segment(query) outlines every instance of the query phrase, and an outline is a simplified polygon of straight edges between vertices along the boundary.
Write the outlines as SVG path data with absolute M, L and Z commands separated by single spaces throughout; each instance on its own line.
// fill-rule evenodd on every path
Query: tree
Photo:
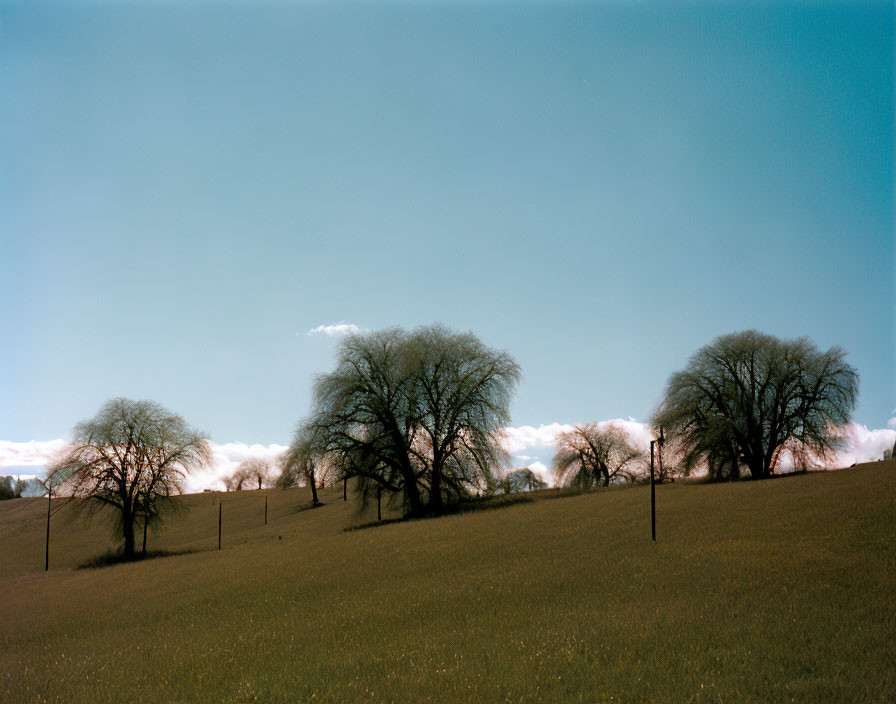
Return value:
M 4 500 L 16 498 L 20 498 L 28 492 L 32 487 L 33 480 L 24 480 L 19 477 L 3 476 L 0 479 L 0 500 Z
M 133 558 L 135 550 L 135 524 L 138 518 L 143 518 L 144 527 L 158 520 L 163 509 L 171 506 L 170 498 L 181 492 L 184 476 L 195 467 L 208 464 L 213 456 L 205 436 L 188 425 L 183 418 L 153 402 L 116 398 L 104 404 L 95 417 L 74 427 L 74 442 L 51 467 L 50 481 L 59 481 L 71 495 L 88 499 L 84 506 L 112 508 L 116 517 L 116 523 L 124 542 L 123 552 L 126 559 Z
M 311 424 L 299 425 L 293 441 L 282 460 L 282 470 L 277 482 L 281 488 L 288 488 L 305 484 L 310 486 L 312 493 L 312 505 L 320 504 L 317 493 L 317 485 L 320 478 L 316 475 L 326 452 L 317 433 L 317 428 Z
M 682 463 L 686 472 L 702 463 L 708 467 L 710 479 L 740 478 L 742 468 L 747 468 L 754 479 L 767 477 L 774 472 L 782 455 L 789 453 L 799 462 L 807 462 L 811 457 L 826 458 L 841 443 L 835 429 L 847 423 L 857 400 L 859 379 L 856 370 L 844 361 L 846 353 L 838 346 L 822 352 L 806 338 L 784 340 L 752 330 L 721 336 L 695 353 L 684 369 L 671 376 L 661 402 L 652 419 L 654 425 L 662 428 L 682 449 Z
M 225 486 L 228 491 L 240 491 L 246 483 L 257 483 L 257 488 L 262 489 L 264 484 L 267 484 L 270 480 L 272 471 L 270 462 L 263 458 L 253 457 L 247 459 L 240 463 L 234 473 L 229 477 L 225 479 Z
M 546 488 L 547 484 L 529 468 L 527 467 L 510 472 L 506 475 L 501 483 L 505 494 L 533 491 Z
M 578 488 L 591 488 L 597 486 L 608 486 L 613 479 L 620 478 L 630 482 L 634 477 L 634 462 L 642 457 L 642 453 L 631 445 L 627 433 L 618 427 L 593 423 L 575 425 L 572 430 L 559 433 L 555 440 L 555 453 L 552 464 L 554 477 L 558 484 Z
M 347 474 L 357 478 L 356 486 L 366 498 L 381 490 L 402 495 L 407 515 L 439 513 L 446 503 L 494 485 L 494 471 L 504 454 L 496 435 L 509 420 L 508 405 L 520 378 L 519 367 L 508 353 L 486 347 L 473 333 L 458 333 L 438 324 L 408 331 L 397 328 L 349 336 L 339 346 L 336 370 L 317 379 L 314 389 L 314 408 L 309 424 L 314 427 L 321 454 L 339 459 Z

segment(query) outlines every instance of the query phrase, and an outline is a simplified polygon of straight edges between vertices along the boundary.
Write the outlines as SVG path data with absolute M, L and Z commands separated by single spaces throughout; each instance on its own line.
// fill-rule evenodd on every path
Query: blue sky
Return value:
M 314 327 L 346 321 L 366 329 L 441 321 L 514 353 L 526 376 L 512 409 L 516 426 L 648 416 L 671 373 L 718 334 L 749 328 L 844 347 L 862 379 L 857 422 L 884 428 L 896 405 L 896 291 L 894 285 L 893 9 L 891 4 L 465 4 L 94 4 L 0 4 L 0 194 L 0 440 L 21 441 L 63 437 L 111 396 L 151 398 L 175 410 L 220 442 L 284 443 L 309 406 L 312 377 L 331 368 L 336 337 L 306 334 Z

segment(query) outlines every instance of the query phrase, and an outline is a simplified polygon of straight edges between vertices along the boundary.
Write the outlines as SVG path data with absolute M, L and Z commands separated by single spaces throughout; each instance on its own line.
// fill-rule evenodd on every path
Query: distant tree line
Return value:
M 315 378 L 311 413 L 299 424 L 292 443 L 278 465 L 256 457 L 245 460 L 225 482 L 228 490 L 309 485 L 316 505 L 318 486 L 350 478 L 364 505 L 374 496 L 397 502 L 406 516 L 434 515 L 472 496 L 498 492 L 514 493 L 545 488 L 545 482 L 530 467 L 501 474 L 508 457 L 501 443 L 501 430 L 510 423 L 509 405 L 521 378 L 520 367 L 509 353 L 486 346 L 472 333 L 459 333 L 439 324 L 408 331 L 398 328 L 349 335 L 338 345 L 335 369 Z M 837 346 L 824 352 L 806 339 L 784 340 L 752 330 L 721 336 L 695 353 L 684 369 L 672 375 L 650 424 L 666 433 L 666 461 L 658 466 L 660 480 L 676 472 L 687 474 L 702 465 L 711 480 L 768 477 L 778 470 L 785 455 L 800 466 L 827 458 L 840 444 L 836 429 L 848 422 L 858 395 L 858 375 Z M 138 525 L 146 532 L 171 507 L 187 473 L 212 461 L 206 436 L 157 403 L 116 398 L 103 405 L 95 417 L 75 426 L 73 444 L 51 465 L 48 481 L 60 493 L 87 499 L 83 506 L 112 509 L 125 556 L 134 556 Z M 584 423 L 558 435 L 551 469 L 557 485 L 586 489 L 639 480 L 647 472 L 648 460 L 624 430 L 609 423 Z M 0 479 L 0 498 L 16 494 L 21 488 L 6 478 Z

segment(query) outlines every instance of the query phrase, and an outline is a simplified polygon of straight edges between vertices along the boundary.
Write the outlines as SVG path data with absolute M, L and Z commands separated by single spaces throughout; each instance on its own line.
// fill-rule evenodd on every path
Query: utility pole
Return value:
M 268 497 L 269 496 L 265 495 L 265 502 L 264 521 L 264 525 L 267 525 L 268 513 Z
M 222 507 L 223 503 L 222 500 L 219 504 L 219 517 L 218 546 L 218 550 L 221 551 L 221 544 L 222 522 Z
M 661 452 L 663 446 L 665 441 L 663 430 L 664 429 L 660 428 L 660 434 L 658 440 L 650 440 L 650 476 L 651 498 L 651 527 L 652 541 L 656 543 L 655 499 L 655 487 L 654 464 L 655 446 Z
M 651 439 L 650 444 L 650 478 L 651 500 L 651 530 L 653 542 L 656 542 L 655 509 L 655 491 L 654 468 L 654 449 L 656 441 Z
M 46 538 L 45 567 L 45 571 L 48 571 L 49 559 L 49 547 L 50 531 L 51 499 L 51 494 L 52 488 L 48 481 L 47 485 L 48 493 L 48 511 L 47 515 Z

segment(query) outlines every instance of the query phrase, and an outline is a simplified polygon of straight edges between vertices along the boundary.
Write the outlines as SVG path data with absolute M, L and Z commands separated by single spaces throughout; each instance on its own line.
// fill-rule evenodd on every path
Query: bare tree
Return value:
M 530 468 L 526 467 L 508 473 L 501 482 L 501 485 L 505 494 L 525 492 L 537 490 L 546 488 L 547 484 L 537 475 Z
M 503 456 L 496 434 L 509 420 L 508 405 L 521 375 L 518 366 L 508 353 L 487 348 L 473 333 L 456 333 L 438 324 L 407 332 L 397 328 L 347 337 L 340 346 L 336 370 L 317 379 L 312 423 L 321 439 L 322 453 L 340 458 L 349 473 L 357 478 L 357 487 L 365 496 L 381 490 L 403 495 L 406 514 L 415 515 L 440 511 L 445 503 L 495 484 L 493 471 Z
M 239 491 L 248 483 L 257 483 L 257 488 L 261 489 L 271 481 L 272 468 L 270 462 L 263 458 L 253 457 L 245 460 L 240 463 L 234 473 L 229 477 L 225 479 L 225 486 L 228 491 Z
M 95 417 L 75 425 L 73 445 L 59 457 L 50 469 L 49 481 L 60 484 L 69 495 L 88 499 L 86 506 L 107 507 L 115 512 L 117 525 L 124 542 L 124 557 L 133 558 L 135 550 L 135 524 L 138 517 L 148 525 L 158 520 L 163 508 L 170 505 L 169 499 L 181 492 L 183 479 L 192 468 L 209 464 L 212 455 L 205 436 L 190 426 L 179 416 L 152 402 L 116 398 L 104 404 Z
M 630 481 L 634 478 L 634 462 L 642 457 L 642 453 L 631 445 L 627 433 L 618 427 L 592 422 L 584 425 L 578 424 L 570 431 L 559 433 L 555 441 L 556 452 L 552 462 L 554 476 L 558 484 L 580 488 L 590 488 L 596 486 L 608 486 L 615 478 Z
M 285 488 L 306 484 L 310 486 L 312 493 L 312 502 L 315 506 L 320 503 L 318 497 L 317 490 L 326 451 L 322 444 L 314 426 L 309 424 L 303 424 L 297 429 L 293 442 L 283 457 L 281 473 L 277 481 L 278 486 Z
M 845 353 L 839 346 L 823 352 L 807 339 L 785 340 L 751 330 L 722 336 L 693 354 L 685 369 L 672 375 L 662 400 L 652 419 L 654 425 L 664 427 L 667 433 L 682 449 L 682 467 L 687 471 L 698 465 L 706 464 L 711 478 L 740 478 L 742 468 L 748 469 L 752 478 L 763 478 L 773 473 L 785 451 L 804 463 L 811 457 L 825 458 L 841 443 L 834 429 L 848 422 L 858 396 L 858 373 L 844 361 Z

